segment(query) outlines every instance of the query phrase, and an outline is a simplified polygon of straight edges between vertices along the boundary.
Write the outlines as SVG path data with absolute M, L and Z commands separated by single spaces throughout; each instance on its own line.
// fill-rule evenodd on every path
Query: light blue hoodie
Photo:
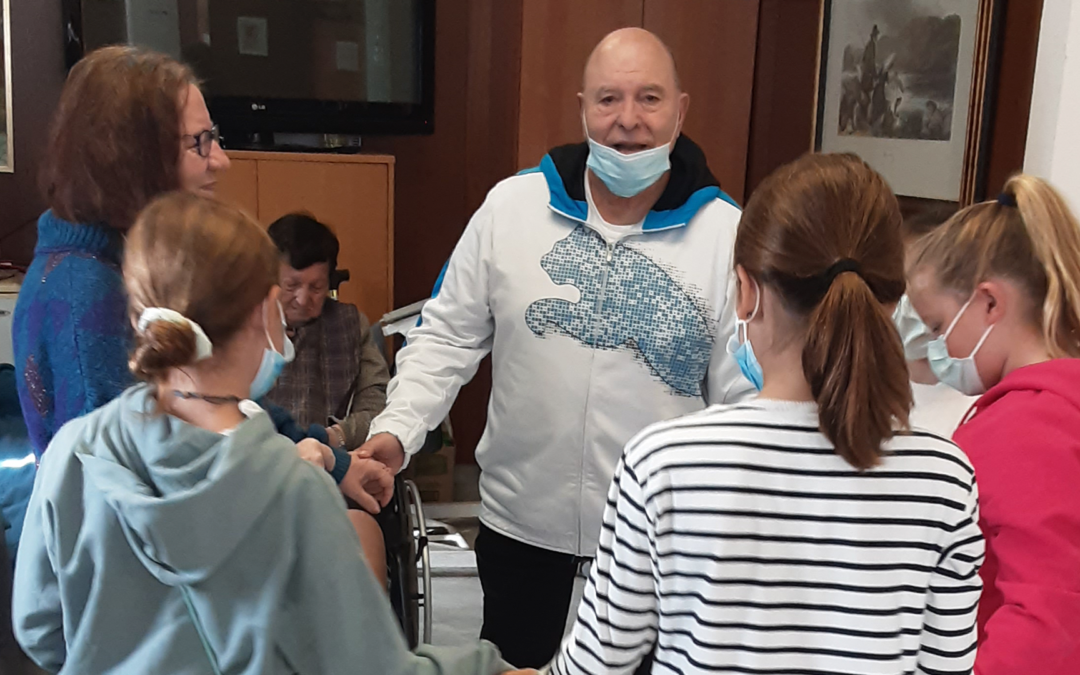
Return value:
M 13 614 L 16 637 L 30 656 L 47 671 L 85 675 L 108 673 L 201 674 L 216 673 L 332 675 L 339 674 L 494 674 L 509 669 L 490 644 L 409 653 L 387 600 L 365 564 L 339 492 L 325 472 L 298 459 L 294 444 L 277 434 L 266 413 L 255 414 L 227 436 L 199 429 L 170 416 L 153 413 L 155 402 L 149 387 L 137 386 L 98 411 L 63 426 L 43 457 L 26 518 L 16 567 Z

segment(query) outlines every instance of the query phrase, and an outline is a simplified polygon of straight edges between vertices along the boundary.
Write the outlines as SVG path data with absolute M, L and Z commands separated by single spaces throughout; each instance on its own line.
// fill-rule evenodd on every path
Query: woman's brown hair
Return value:
M 182 110 L 190 85 L 197 83 L 191 69 L 164 55 L 132 47 L 118 46 L 101 48 L 85 57 L 73 67 L 64 86 L 52 124 L 41 184 L 49 207 L 57 216 L 70 222 L 100 224 L 126 230 L 140 210 L 156 196 L 179 187 L 180 130 Z
M 1032 323 L 1039 326 L 1051 357 L 1080 357 L 1080 224 L 1056 190 L 1046 182 L 1033 176 L 1018 175 L 1009 179 L 999 200 L 974 205 L 964 209 L 923 241 L 908 273 L 931 269 L 939 285 L 966 299 L 973 294 L 977 285 L 993 277 L 1009 279 L 1020 286 L 1031 301 Z
M 902 345 L 892 321 L 888 306 L 899 301 L 905 290 L 901 218 L 898 202 L 883 177 L 854 155 L 807 155 L 776 171 L 755 191 L 744 212 L 737 234 L 734 261 L 759 283 L 773 289 L 788 312 L 805 320 L 805 343 L 802 356 L 803 371 L 819 409 L 819 427 L 841 456 L 860 471 L 878 464 L 884 443 L 899 428 L 907 428 L 912 396 Z
M 188 193 L 177 192 L 158 198 L 147 207 L 128 234 L 125 250 L 123 273 L 128 293 L 130 318 L 135 329 L 144 310 L 151 307 L 173 309 L 201 326 L 215 348 L 224 345 L 236 334 L 257 306 L 263 302 L 279 278 L 279 254 L 265 230 L 237 208 Z M 131 371 L 142 379 L 153 382 L 162 380 L 169 369 L 189 365 L 194 361 L 196 353 L 195 335 L 187 324 L 156 321 L 142 331 L 136 330 L 136 347 L 130 362 Z

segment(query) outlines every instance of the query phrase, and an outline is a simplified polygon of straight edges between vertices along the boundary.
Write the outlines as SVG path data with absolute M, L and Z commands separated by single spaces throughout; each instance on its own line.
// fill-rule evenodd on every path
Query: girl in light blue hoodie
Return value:
M 104 407 L 61 428 L 43 458 L 24 526 L 16 569 L 13 614 L 16 635 L 26 652 L 46 671 L 90 675 L 101 673 L 394 674 L 491 675 L 509 670 L 492 645 L 483 643 L 447 650 L 408 651 L 386 599 L 365 564 L 340 495 L 325 471 L 299 459 L 295 444 L 277 434 L 268 416 L 251 402 L 269 389 L 291 352 L 277 299 L 278 253 L 261 228 L 237 210 L 193 195 L 166 195 L 146 209 L 127 239 L 124 273 L 137 340 L 130 367 L 146 384 L 134 387 Z M 383 494 L 390 486 L 391 476 L 373 462 L 367 477 L 372 493 Z

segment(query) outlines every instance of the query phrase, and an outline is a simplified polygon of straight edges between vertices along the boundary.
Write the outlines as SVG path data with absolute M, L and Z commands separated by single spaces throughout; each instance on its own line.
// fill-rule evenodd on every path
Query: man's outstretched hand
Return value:
M 354 452 L 349 467 L 339 486 L 340 490 L 366 511 L 372 514 L 378 514 L 383 506 L 388 504 L 393 494 L 394 474 L 381 462 L 368 458 L 359 457 Z
M 395 475 L 401 470 L 405 460 L 405 454 L 401 442 L 394 436 L 388 432 L 375 435 L 353 453 L 354 460 L 358 458 L 371 458 L 383 464 Z

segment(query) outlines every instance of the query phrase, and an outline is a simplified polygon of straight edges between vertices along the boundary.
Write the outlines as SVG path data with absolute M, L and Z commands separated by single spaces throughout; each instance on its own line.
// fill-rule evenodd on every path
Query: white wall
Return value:
M 1024 171 L 1048 179 L 1067 197 L 1075 211 L 1080 209 L 1080 4 L 1075 0 L 1045 0 L 1041 27 Z M 1003 90 L 999 95 L 1008 96 L 1009 92 Z

